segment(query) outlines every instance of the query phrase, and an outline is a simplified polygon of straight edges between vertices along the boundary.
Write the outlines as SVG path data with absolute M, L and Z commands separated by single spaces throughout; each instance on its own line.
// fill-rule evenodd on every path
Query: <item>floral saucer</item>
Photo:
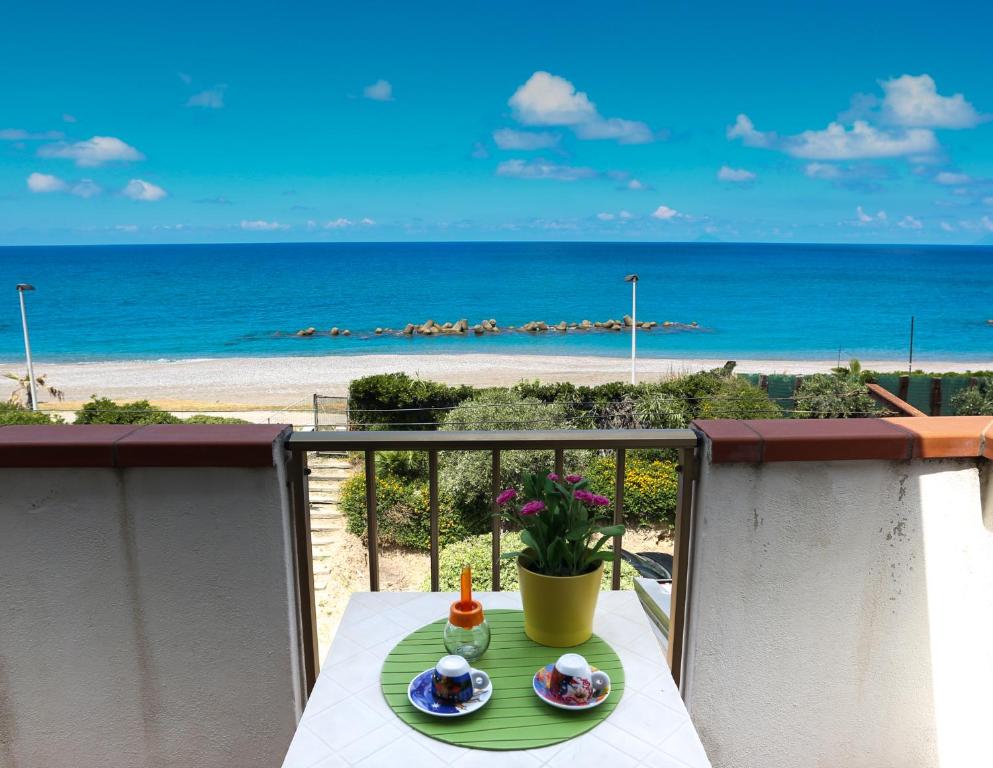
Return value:
M 412 680 L 408 687 L 408 698 L 410 702 L 416 709 L 429 715 L 441 717 L 458 717 L 470 714 L 482 708 L 490 699 L 493 691 L 492 684 L 482 690 L 475 692 L 469 700 L 463 703 L 447 703 L 436 698 L 433 687 L 433 679 L 434 667 L 421 673 Z
M 567 710 L 588 710 L 596 707 L 609 697 L 611 690 L 610 686 L 585 702 L 579 702 L 571 697 L 562 697 L 552 691 L 550 687 L 551 674 L 556 664 L 550 663 L 538 669 L 533 678 L 533 689 L 535 693 L 542 701 L 556 708 Z M 590 667 L 592 673 L 598 671 L 596 667 Z

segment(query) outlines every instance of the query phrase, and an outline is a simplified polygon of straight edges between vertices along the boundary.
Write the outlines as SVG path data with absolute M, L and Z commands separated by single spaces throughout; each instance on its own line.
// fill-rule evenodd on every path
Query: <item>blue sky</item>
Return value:
M 337 240 L 730 240 L 845 242 L 974 243 L 993 239 L 993 63 L 988 38 L 993 12 L 988 4 L 944 8 L 922 3 L 466 3 L 203 3 L 22 3 L 5 8 L 0 31 L 0 236 L 1 244 Z

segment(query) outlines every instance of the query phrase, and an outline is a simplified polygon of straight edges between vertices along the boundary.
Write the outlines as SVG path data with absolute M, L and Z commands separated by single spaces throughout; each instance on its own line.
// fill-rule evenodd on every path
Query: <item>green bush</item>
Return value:
M 398 478 L 377 472 L 377 506 L 378 540 L 381 545 L 420 549 L 428 549 L 430 544 L 430 512 L 428 487 L 426 482 Z M 367 509 L 365 495 L 365 474 L 361 471 L 342 482 L 339 499 L 340 508 L 346 517 L 348 532 L 366 538 Z M 488 529 L 489 519 L 475 521 L 476 528 L 469 528 L 463 517 L 454 513 L 450 504 L 439 502 L 439 541 L 443 544 L 463 539 L 467 536 Z
M 482 392 L 473 400 L 463 403 L 448 413 L 440 427 L 448 431 L 518 429 L 530 430 L 565 428 L 566 424 L 563 406 L 553 403 L 545 403 L 533 398 L 525 398 L 510 390 L 493 389 Z M 492 465 L 490 451 L 442 451 L 439 456 L 439 481 L 443 495 L 464 520 L 467 528 L 474 529 L 487 523 L 490 513 Z M 553 451 L 501 451 L 500 488 L 521 484 L 526 473 L 548 473 L 554 465 Z M 566 461 L 569 466 L 581 466 L 577 452 L 567 452 Z
M 231 417 L 225 417 L 201 414 L 196 414 L 185 419 L 182 423 L 191 424 L 246 424 L 251 422 L 242 419 Z
M 468 386 L 451 387 L 440 383 L 411 378 L 403 373 L 389 373 L 354 379 L 349 386 L 349 409 L 352 428 L 362 430 L 393 429 L 408 429 L 413 430 L 434 429 L 449 409 L 470 398 L 475 394 L 475 390 Z
M 950 402 L 956 415 L 993 415 L 993 384 L 989 381 L 983 381 L 976 386 L 965 389 L 953 396 Z
M 451 543 L 441 548 L 439 559 L 439 584 L 441 591 L 459 591 L 462 567 L 469 565 L 473 573 L 474 590 L 487 591 L 492 589 L 491 535 L 478 535 Z M 502 558 L 500 565 L 501 589 L 511 591 L 519 589 L 516 560 Z M 504 532 L 501 536 L 501 552 L 519 551 L 523 546 L 518 532 Z M 633 589 L 634 577 L 638 574 L 628 562 L 621 562 L 621 589 Z M 613 564 L 606 564 L 601 589 L 610 589 L 611 583 L 610 569 Z M 421 586 L 424 591 L 430 590 L 430 575 Z
M 81 409 L 76 412 L 75 424 L 130 424 L 137 425 L 160 424 L 176 424 L 181 423 L 181 419 L 164 410 L 151 405 L 146 399 L 127 403 L 117 403 L 107 398 L 100 398 L 93 396 L 91 400 L 83 405 Z
M 704 396 L 699 402 L 697 417 L 704 419 L 768 419 L 779 418 L 783 415 L 780 407 L 770 399 L 764 391 L 741 378 L 734 377 L 724 380 L 715 392 Z
M 625 460 L 624 521 L 628 527 L 656 526 L 662 524 L 673 526 L 678 490 L 678 475 L 675 462 L 647 458 L 629 454 Z M 615 496 L 616 460 L 613 455 L 594 457 L 587 467 L 586 475 L 590 482 L 590 490 L 613 500 Z M 607 509 L 607 514 L 613 516 L 613 505 Z
M 796 418 L 847 418 L 885 415 L 886 411 L 868 392 L 860 370 L 837 369 L 831 374 L 816 374 L 804 378 L 794 397 L 794 410 L 791 415 Z
M 44 411 L 33 411 L 11 402 L 0 401 L 0 426 L 13 425 L 26 425 L 43 424 L 62 423 L 63 419 L 58 416 L 53 417 Z

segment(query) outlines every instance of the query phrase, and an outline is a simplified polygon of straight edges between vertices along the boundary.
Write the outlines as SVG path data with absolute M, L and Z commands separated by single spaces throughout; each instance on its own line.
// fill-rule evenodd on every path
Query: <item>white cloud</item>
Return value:
M 391 83 L 383 79 L 379 79 L 374 83 L 363 88 L 363 96 L 368 99 L 379 101 L 393 101 L 393 93 Z
M 87 140 L 72 143 L 60 142 L 39 147 L 38 156 L 51 158 L 72 159 L 79 167 L 95 167 L 112 161 L 129 162 L 144 159 L 144 155 L 132 146 L 114 137 L 94 136 Z
M 635 218 L 634 214 L 626 210 L 621 210 L 618 214 L 618 218 L 624 220 L 630 220 Z
M 22 129 L 0 129 L 0 140 L 17 141 L 48 140 L 58 140 L 63 138 L 64 134 L 59 131 L 32 132 Z
M 809 130 L 783 140 L 783 150 L 792 156 L 805 159 L 828 160 L 881 158 L 931 152 L 937 149 L 937 141 L 932 131 L 925 129 L 912 129 L 893 133 L 880 130 L 863 121 L 856 121 L 850 130 L 839 123 L 830 123 L 826 129 L 818 131 Z
M 600 212 L 595 217 L 601 221 L 611 221 L 616 218 L 615 214 L 607 212 Z
M 755 180 L 756 174 L 743 168 L 737 169 L 724 165 L 719 170 L 717 174 L 717 178 L 722 181 L 740 183 L 747 183 Z
M 968 174 L 955 172 L 943 171 L 937 174 L 934 179 L 938 184 L 951 186 L 954 185 L 961 185 L 970 183 L 972 180 Z
M 573 84 L 564 78 L 542 71 L 536 71 L 526 82 L 517 89 L 508 102 L 520 122 L 531 125 L 553 125 L 570 126 L 597 120 L 599 116 L 595 106 L 584 92 L 577 92 Z
M 502 162 L 497 166 L 496 175 L 508 177 L 528 179 L 547 179 L 563 181 L 574 181 L 584 179 L 593 178 L 598 175 L 596 171 L 590 168 L 569 166 L 552 163 L 539 158 L 527 161 L 516 159 L 509 160 Z
M 326 222 L 322 225 L 324 229 L 340 229 L 350 227 L 354 224 L 349 218 L 340 217 Z
M 69 123 L 76 123 L 77 119 L 73 114 L 63 113 L 61 117 L 64 122 Z
M 923 223 L 918 219 L 907 214 L 898 224 L 901 228 L 919 230 L 923 228 Z
M 882 116 L 885 121 L 900 126 L 915 128 L 936 128 L 957 129 L 974 127 L 984 119 L 960 92 L 949 97 L 938 95 L 934 79 L 926 74 L 916 76 L 906 75 L 880 82 L 885 94 L 882 104 Z
M 509 150 L 533 150 L 553 147 L 559 143 L 559 136 L 549 132 L 537 132 L 523 131 L 507 128 L 496 130 L 493 134 L 494 141 L 500 149 Z
M 188 85 L 192 83 L 192 76 L 186 73 L 182 72 L 176 72 L 177 76 L 185 83 Z
M 270 231 L 288 229 L 289 225 L 279 223 L 278 221 L 254 220 L 242 220 L 240 224 L 241 229 L 251 231 Z
M 952 224 L 946 221 L 941 221 L 940 224 L 941 229 L 946 232 L 952 232 L 956 231 L 956 227 Z
M 74 183 L 69 191 L 73 195 L 87 199 L 98 195 L 103 191 L 101 187 L 91 179 L 86 178 Z
M 650 215 L 654 218 L 666 221 L 682 216 L 679 212 L 665 205 L 661 205 Z
M 102 188 L 90 179 L 84 179 L 71 183 L 57 176 L 35 172 L 30 174 L 26 180 L 28 189 L 34 193 L 44 193 L 67 192 L 73 195 L 84 198 L 94 197 L 102 192 Z
M 993 219 L 988 215 L 984 215 L 980 220 L 980 225 L 984 228 L 990 231 L 993 231 Z
M 190 96 L 185 106 L 190 107 L 198 107 L 208 109 L 220 109 L 224 107 L 224 100 L 225 90 L 227 86 L 222 83 L 211 88 Z
M 26 182 L 28 189 L 33 193 L 49 193 L 65 191 L 68 186 L 66 182 L 57 176 L 33 172 L 27 177 Z
M 648 186 L 637 178 L 631 178 L 626 184 L 626 189 L 633 191 L 642 191 L 648 189 Z
M 374 226 L 377 222 L 373 219 L 368 217 L 363 217 L 359 223 L 364 226 Z
M 149 182 L 139 179 L 131 179 L 122 191 L 123 195 L 134 200 L 151 202 L 160 200 L 167 196 L 167 192 L 161 187 Z
M 624 143 L 648 143 L 655 138 L 650 128 L 644 122 L 615 118 L 603 118 L 585 92 L 577 91 L 574 85 L 565 78 L 543 71 L 535 71 L 523 85 L 519 86 L 508 102 L 516 119 L 523 124 L 541 126 L 569 126 L 580 139 L 609 139 Z
M 861 205 L 856 208 L 857 223 L 864 225 L 876 222 L 885 222 L 888 220 L 888 216 L 886 212 L 882 210 L 877 211 L 875 215 L 866 212 Z
M 133 233 L 138 231 L 139 227 L 134 224 L 119 225 L 114 225 L 114 230 L 121 232 L 129 233 Z
M 588 140 L 608 139 L 617 141 L 623 144 L 639 144 L 648 143 L 654 141 L 654 136 L 648 125 L 639 121 L 633 121 L 620 118 L 608 118 L 577 124 L 573 128 L 578 138 Z
M 831 164 L 815 162 L 811 162 L 806 165 L 804 169 L 805 175 L 811 178 L 826 179 L 836 179 L 842 176 L 840 169 L 836 166 Z
M 746 146 L 776 149 L 798 158 L 817 160 L 835 160 L 880 158 L 932 153 L 939 147 L 934 134 L 930 129 L 915 128 L 890 131 L 879 129 L 862 120 L 856 120 L 850 129 L 837 122 L 832 122 L 824 130 L 808 130 L 793 136 L 780 137 L 773 132 L 757 131 L 747 115 L 739 114 L 735 124 L 727 128 L 727 138 L 732 139 L 740 138 Z
M 772 147 L 777 141 L 776 134 L 771 132 L 763 132 L 756 130 L 750 118 L 744 114 L 738 114 L 735 123 L 727 128 L 726 135 L 729 140 L 740 138 L 746 146 L 765 148 Z

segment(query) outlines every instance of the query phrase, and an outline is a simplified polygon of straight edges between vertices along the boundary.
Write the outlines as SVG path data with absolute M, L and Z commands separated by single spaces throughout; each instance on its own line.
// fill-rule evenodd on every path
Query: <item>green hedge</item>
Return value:
M 15 425 L 29 425 L 40 424 L 63 423 L 62 417 L 57 416 L 53 417 L 44 411 L 33 411 L 11 402 L 0 401 L 0 426 Z
M 74 424 L 120 424 L 139 425 L 162 424 L 239 424 L 250 423 L 242 419 L 198 414 L 182 419 L 165 410 L 152 405 L 146 400 L 118 403 L 107 398 L 93 397 L 76 412 Z
M 488 591 L 492 589 L 491 534 L 474 536 L 441 547 L 439 559 L 439 585 L 441 591 L 459 591 L 462 568 L 467 565 L 471 567 L 473 575 L 473 588 L 477 591 Z M 511 591 L 519 589 L 517 568 L 515 560 L 503 558 L 500 564 L 501 589 Z M 519 532 L 504 532 L 501 536 L 501 552 L 518 551 L 523 548 Z M 633 589 L 636 571 L 628 562 L 621 562 L 621 589 Z M 606 564 L 601 589 L 611 589 L 610 570 L 613 564 Z M 420 587 L 425 591 L 430 590 L 430 575 Z
M 449 409 L 471 398 L 477 392 L 470 386 L 451 387 L 440 383 L 411 378 L 402 372 L 369 376 L 353 380 L 350 384 L 348 397 L 351 428 L 359 430 L 398 429 L 417 430 L 434 429 Z

